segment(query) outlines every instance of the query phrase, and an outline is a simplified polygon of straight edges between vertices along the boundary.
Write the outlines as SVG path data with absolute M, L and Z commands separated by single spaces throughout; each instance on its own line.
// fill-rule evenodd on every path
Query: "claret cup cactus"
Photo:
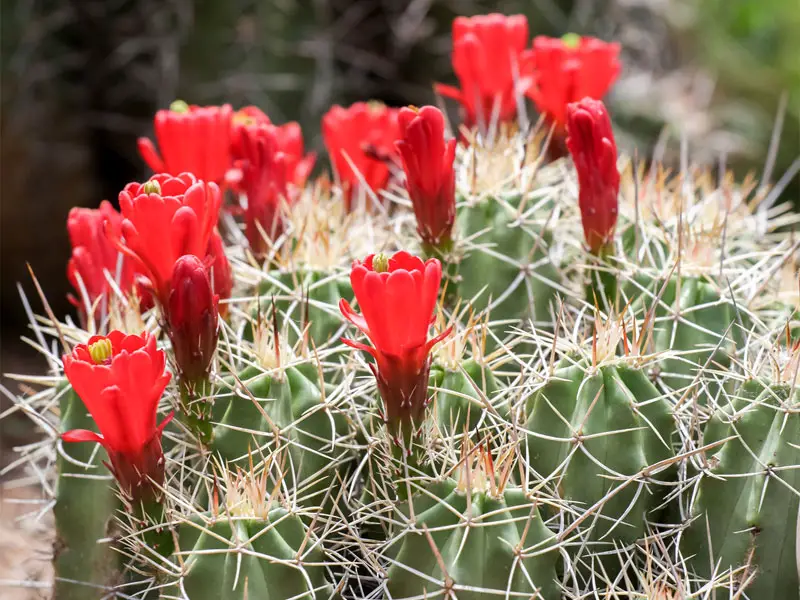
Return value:
M 15 406 L 42 428 L 43 441 L 19 449 L 18 467 L 41 483 L 40 518 L 52 509 L 55 534 L 53 595 L 59 600 L 106 598 L 177 599 L 449 599 L 716 598 L 774 600 L 798 599 L 800 444 L 798 245 L 790 231 L 800 220 L 776 189 L 687 165 L 679 172 L 618 153 L 612 118 L 601 100 L 619 72 L 619 45 L 576 36 L 531 39 L 525 17 L 493 15 L 457 19 L 453 26 L 453 63 L 460 87 L 436 86 L 448 102 L 459 102 L 463 126 L 453 133 L 440 109 L 430 106 L 393 108 L 369 101 L 331 109 L 321 125 L 331 167 L 328 175 L 312 176 L 316 156 L 305 153 L 298 124 L 276 125 L 257 107 L 198 107 L 179 102 L 155 116 L 156 143 L 141 140 L 141 155 L 156 174 L 120 190 L 120 208 L 74 209 L 67 223 L 73 248 L 67 271 L 78 316 L 31 318 L 32 333 L 50 369 L 45 376 L 27 378 Z

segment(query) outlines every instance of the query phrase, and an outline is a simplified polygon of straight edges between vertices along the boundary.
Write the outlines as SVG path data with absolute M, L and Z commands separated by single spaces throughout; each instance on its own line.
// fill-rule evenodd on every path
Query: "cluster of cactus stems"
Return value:
M 315 157 L 305 154 L 297 125 L 276 125 L 257 108 L 197 107 L 178 102 L 155 117 L 156 144 L 143 139 L 139 150 L 157 174 L 120 192 L 120 209 L 74 210 L 68 223 L 74 250 L 68 268 L 79 318 L 32 317 L 32 343 L 47 357 L 48 376 L 18 378 L 41 389 L 16 397 L 16 405 L 47 434 L 13 461 L 42 486 L 41 514 L 55 514 L 54 598 L 418 599 L 736 598 L 781 600 L 798 597 L 800 444 L 798 244 L 790 232 L 799 219 L 769 186 L 685 165 L 678 173 L 618 155 L 610 118 L 601 100 L 619 71 L 617 45 L 575 36 L 530 41 L 525 18 L 488 15 L 454 22 L 453 63 L 462 88 L 437 88 L 460 103 L 464 123 L 454 138 L 442 113 L 434 107 L 392 109 L 371 102 L 333 108 L 322 123 L 334 177 L 311 178 Z M 528 117 L 524 99 L 531 98 L 541 116 L 535 126 Z

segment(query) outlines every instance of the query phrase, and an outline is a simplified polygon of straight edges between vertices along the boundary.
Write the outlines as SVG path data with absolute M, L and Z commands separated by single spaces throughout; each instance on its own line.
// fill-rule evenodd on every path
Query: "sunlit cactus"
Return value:
M 455 23 L 455 66 L 462 88 L 438 88 L 460 104 L 466 125 L 452 132 L 435 106 L 392 109 L 372 102 L 331 109 L 324 128 L 333 172 L 314 178 L 297 124 L 275 125 L 258 109 L 175 107 L 159 116 L 159 150 L 142 142 L 149 164 L 180 170 L 213 155 L 214 182 L 201 181 L 199 173 L 158 174 L 121 192 L 121 216 L 109 207 L 70 216 L 74 250 L 68 268 L 79 316 L 55 316 L 42 295 L 43 316 L 31 315 L 31 341 L 48 361 L 45 376 L 14 376 L 25 384 L 12 409 L 27 414 L 43 433 L 41 442 L 20 448 L 13 466 L 42 485 L 35 517 L 54 515 L 55 598 L 218 599 L 566 599 L 603 598 L 784 600 L 798 597 L 798 499 L 800 492 L 798 244 L 790 231 L 800 220 L 777 189 L 723 172 L 715 177 L 687 160 L 679 171 L 617 152 L 612 123 L 601 98 L 618 70 L 618 46 L 588 39 L 541 40 L 531 48 L 525 18 L 496 16 Z M 183 136 L 206 112 L 229 124 L 223 136 Z M 591 97 L 558 99 L 563 75 Z M 536 125 L 526 95 L 543 111 Z M 176 160 L 185 142 L 193 152 Z

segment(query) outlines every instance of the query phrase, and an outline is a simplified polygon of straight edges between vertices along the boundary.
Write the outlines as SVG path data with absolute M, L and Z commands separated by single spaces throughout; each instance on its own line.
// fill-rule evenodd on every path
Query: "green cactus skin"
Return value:
M 308 532 L 300 517 L 281 508 L 273 508 L 264 520 L 224 515 L 209 523 L 208 515 L 194 518 L 180 527 L 179 548 L 183 563 L 183 576 L 178 588 L 162 598 L 188 598 L 192 600 L 273 600 L 327 598 L 334 597 L 332 588 L 326 580 L 323 564 L 324 552 L 314 538 Z
M 730 369 L 732 356 L 735 352 L 734 343 L 741 332 L 736 323 L 735 308 L 729 303 L 721 302 L 719 292 L 709 281 L 696 277 L 681 278 L 679 299 L 677 296 L 677 278 L 672 278 L 667 284 L 656 312 L 657 321 L 654 326 L 654 350 L 658 352 L 669 351 L 690 353 L 681 358 L 673 357 L 665 358 L 660 364 L 661 380 L 673 390 L 683 390 L 695 380 L 699 369 L 707 365 L 717 369 Z M 657 295 L 661 290 L 662 283 L 658 283 L 652 294 Z M 717 389 L 712 385 L 709 389 L 709 394 L 715 397 Z M 698 397 L 703 401 L 708 395 L 702 394 Z M 726 339 L 720 342 L 721 337 L 727 333 Z
M 456 371 L 437 365 L 432 366 L 429 385 L 432 389 L 431 394 L 434 398 L 436 418 L 440 429 L 444 435 L 457 435 L 463 433 L 466 427 L 471 433 L 481 424 L 488 425 L 482 417 L 487 409 L 485 402 L 491 403 L 493 398 L 500 388 L 490 368 L 470 358 L 462 363 Z M 508 420 L 507 406 L 491 407 L 501 419 Z
M 623 483 L 618 476 L 633 476 L 648 467 L 673 456 L 671 444 L 674 428 L 671 407 L 652 384 L 643 370 L 622 364 L 607 365 L 592 369 L 584 362 L 573 363 L 563 359 L 550 379 L 529 401 L 528 409 L 526 453 L 530 466 L 543 477 L 552 478 L 561 497 L 585 509 L 592 507 Z M 660 504 L 662 494 L 647 488 L 638 491 L 640 483 L 634 482 L 607 500 L 597 512 L 605 518 L 588 517 L 586 525 L 595 522 L 590 540 L 610 546 L 615 541 L 631 543 L 644 536 L 647 513 Z M 654 478 L 663 481 L 669 475 L 661 474 Z
M 307 363 L 285 368 L 277 374 L 269 374 L 256 367 L 248 367 L 240 374 L 240 378 L 257 402 L 228 382 L 229 387 L 218 396 L 214 409 L 216 425 L 212 450 L 232 467 L 236 465 L 247 469 L 251 454 L 256 461 L 276 448 L 289 447 L 286 484 L 294 485 L 302 504 L 321 504 L 325 493 L 336 484 L 336 471 L 343 475 L 350 460 L 349 451 L 342 447 L 340 440 L 349 434 L 346 417 L 325 404 L 318 383 L 318 374 L 314 365 Z M 276 427 L 280 431 L 279 440 L 275 440 Z M 268 445 L 270 450 L 258 450 Z
M 462 208 L 458 215 L 457 230 L 461 239 L 469 239 L 470 248 L 462 259 L 459 268 L 459 292 L 464 301 L 474 300 L 473 305 L 476 311 L 484 310 L 492 302 L 491 317 L 493 321 L 532 318 L 537 326 L 547 329 L 552 328 L 552 309 L 556 296 L 556 286 L 562 279 L 549 257 L 548 252 L 551 235 L 549 231 L 538 232 L 515 213 L 520 203 L 519 195 L 502 200 L 491 197 L 473 206 Z M 527 267 L 525 272 L 515 262 Z
M 535 504 L 519 489 L 507 489 L 497 498 L 483 491 L 472 493 L 470 498 L 458 489 L 455 481 L 433 483 L 429 491 L 433 497 L 424 494 L 413 498 L 415 517 L 413 528 L 388 543 L 389 564 L 387 590 L 393 600 L 407 598 L 446 597 L 445 589 L 452 589 L 460 600 L 480 600 L 493 597 L 534 598 L 545 600 L 559 600 L 560 594 L 556 581 L 559 553 L 553 546 L 556 538 L 543 523 Z M 426 528 L 441 556 L 447 574 L 442 572 L 425 530 Z
M 308 324 L 308 335 L 317 347 L 327 344 L 342 327 L 343 321 L 338 306 L 340 299 L 352 300 L 353 294 L 349 280 L 323 271 L 310 270 L 306 271 L 270 273 L 275 281 L 262 281 L 257 288 L 260 299 L 260 307 L 250 312 L 254 323 L 257 319 L 259 310 L 269 320 L 273 303 L 284 321 L 295 321 L 299 329 L 292 328 L 288 330 L 290 344 L 294 344 L 299 337 L 298 332 Z M 252 341 L 253 337 L 252 325 L 245 332 L 245 338 Z
M 55 580 L 53 597 L 59 600 L 89 600 L 102 597 L 108 592 L 101 587 L 111 586 L 118 577 L 119 554 L 113 550 L 112 544 L 97 541 L 109 537 L 112 517 L 118 506 L 113 480 L 102 463 L 106 458 L 106 452 L 95 444 L 83 443 L 63 444 L 62 451 L 75 461 L 90 464 L 95 468 L 86 469 L 58 456 L 58 477 L 55 488 L 55 501 L 54 510 L 57 538 L 54 551 Z M 82 401 L 72 389 L 65 384 L 59 388 L 62 432 L 74 429 L 96 429 Z
M 706 430 L 703 441 L 707 444 L 735 436 L 730 440 L 708 452 L 709 471 L 702 474 L 691 509 L 692 520 L 681 538 L 681 550 L 698 576 L 708 579 L 712 576 L 711 560 L 716 565 L 718 578 L 730 569 L 742 568 L 730 595 L 718 592 L 717 598 L 745 597 L 761 600 L 779 600 L 798 598 L 799 587 L 796 556 L 796 536 L 800 471 L 796 467 L 800 461 L 800 392 L 783 383 L 765 387 L 760 381 L 746 382 L 733 408 L 719 411 Z M 739 595 L 737 588 L 753 574 L 755 579 Z M 761 393 L 753 400 L 754 392 L 760 389 Z

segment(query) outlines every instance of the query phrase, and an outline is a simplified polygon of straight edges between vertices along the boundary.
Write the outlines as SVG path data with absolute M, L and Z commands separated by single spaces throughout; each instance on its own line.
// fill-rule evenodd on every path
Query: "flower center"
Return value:
M 161 188 L 159 182 L 155 180 L 150 180 L 143 184 L 142 189 L 142 193 L 147 194 L 161 194 Z
M 188 104 L 184 100 L 177 99 L 170 104 L 170 111 L 181 114 L 188 113 L 190 109 Z
M 88 346 L 90 356 L 96 364 L 105 364 L 111 357 L 113 351 L 111 341 L 107 338 L 102 338 Z
M 242 111 L 237 111 L 233 116 L 233 123 L 239 125 L 248 126 L 256 124 L 256 119 L 253 117 Z
M 372 263 L 373 271 L 377 273 L 387 272 L 389 269 L 389 259 L 387 255 L 383 253 L 378 253 L 373 256 Z
M 578 48 L 581 40 L 581 35 L 574 33 L 568 33 L 563 35 L 561 39 L 564 46 L 570 49 L 574 49 Z

